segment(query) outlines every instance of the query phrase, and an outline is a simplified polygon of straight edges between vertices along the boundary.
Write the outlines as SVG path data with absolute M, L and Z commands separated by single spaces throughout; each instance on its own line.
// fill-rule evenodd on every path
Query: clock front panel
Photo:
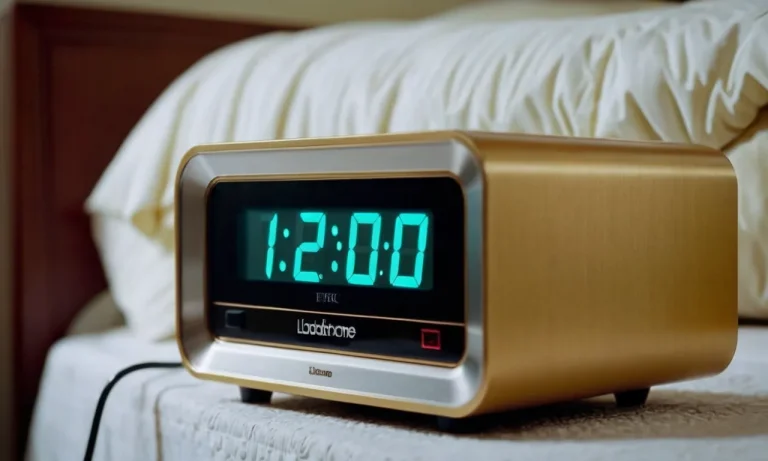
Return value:
M 209 328 L 218 338 L 265 343 L 270 345 L 455 365 L 463 356 L 465 347 L 464 264 L 464 200 L 461 186 L 450 177 L 406 177 L 401 178 L 302 180 L 225 180 L 216 182 L 209 190 L 207 205 L 207 295 Z

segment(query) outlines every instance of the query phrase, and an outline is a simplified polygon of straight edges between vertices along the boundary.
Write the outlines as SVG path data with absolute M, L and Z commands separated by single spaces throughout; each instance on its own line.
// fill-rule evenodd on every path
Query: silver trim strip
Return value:
M 297 386 L 454 408 L 467 404 L 481 388 L 484 358 L 482 281 L 483 265 L 483 178 L 480 164 L 468 148 L 455 140 L 408 145 L 356 146 L 333 148 L 213 152 L 201 153 L 190 159 L 182 172 L 178 187 L 179 225 L 179 296 L 177 311 L 180 321 L 182 347 L 194 372 L 238 379 L 252 383 L 256 389 L 260 382 Z M 206 188 L 216 178 L 247 175 L 284 175 L 338 173 L 402 173 L 411 171 L 444 172 L 457 176 L 465 195 L 467 302 L 467 353 L 464 361 L 454 368 L 450 368 L 334 354 L 219 341 L 212 339 L 204 324 L 204 267 Z M 333 379 L 308 375 L 309 366 L 333 370 Z

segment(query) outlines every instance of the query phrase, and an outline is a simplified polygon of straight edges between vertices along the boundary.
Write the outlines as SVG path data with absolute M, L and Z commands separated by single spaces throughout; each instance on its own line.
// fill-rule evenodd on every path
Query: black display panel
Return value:
M 218 182 L 209 190 L 207 206 L 207 287 L 210 327 L 216 335 L 295 345 L 312 343 L 321 348 L 450 362 L 464 353 L 464 202 L 460 185 L 450 177 L 380 179 Z M 333 324 L 358 326 L 359 334 L 340 343 L 335 336 L 303 335 L 296 323 L 312 318 L 320 322 L 341 314 Z M 439 349 L 422 345 L 422 336 L 436 324 L 448 340 L 442 340 Z M 249 319 L 243 328 L 227 328 L 224 318 L 235 306 L 244 311 L 243 318 Z

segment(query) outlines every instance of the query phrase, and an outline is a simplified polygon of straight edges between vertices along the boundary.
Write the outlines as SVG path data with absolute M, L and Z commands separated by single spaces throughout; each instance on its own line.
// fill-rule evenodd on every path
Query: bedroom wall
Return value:
M 10 305 L 11 301 L 10 256 L 10 194 L 7 177 L 10 167 L 10 103 L 9 99 L 11 70 L 10 65 L 10 6 L 13 0 L 0 0 L 0 460 L 12 459 L 14 438 L 12 428 L 13 414 L 12 405 L 13 401 L 12 392 L 12 322 Z
M 278 2 L 273 0 L 218 0 L 214 2 L 210 0 L 20 0 L 19 3 L 38 3 L 122 9 L 149 12 L 163 12 L 178 15 L 218 17 L 229 19 L 252 19 L 269 20 L 307 25 L 344 21 L 383 18 L 403 19 L 423 17 L 449 8 L 479 0 L 325 0 L 282 0 Z

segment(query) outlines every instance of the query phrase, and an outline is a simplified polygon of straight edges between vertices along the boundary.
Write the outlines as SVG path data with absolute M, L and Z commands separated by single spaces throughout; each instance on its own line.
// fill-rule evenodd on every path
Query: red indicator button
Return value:
M 421 329 L 421 347 L 424 349 L 437 350 L 441 350 L 441 339 L 439 330 L 431 329 Z

